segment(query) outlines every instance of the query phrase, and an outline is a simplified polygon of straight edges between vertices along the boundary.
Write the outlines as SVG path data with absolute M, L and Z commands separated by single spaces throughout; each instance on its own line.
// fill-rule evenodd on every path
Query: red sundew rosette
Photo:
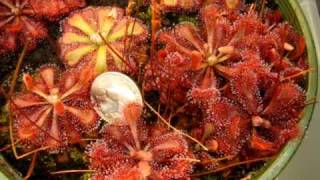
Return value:
M 4 54 L 15 51 L 21 45 L 17 45 L 19 44 L 24 45 L 28 40 L 29 42 L 28 49 L 30 50 L 35 48 L 38 41 L 45 39 L 48 35 L 48 33 L 45 24 L 40 20 L 35 19 L 33 16 L 36 16 L 31 6 L 27 1 L 23 4 L 19 4 L 19 9 L 16 5 L 15 2 L 10 0 L 11 1 L 7 0 L 0 4 L 0 14 L 5 14 L 5 16 L 0 16 L 0 31 L 1 33 L 0 38 L 2 43 L 0 53 Z M 10 44 L 9 46 L 6 44 Z
M 169 63 L 165 66 L 161 66 L 156 63 L 149 68 L 150 74 L 154 76 L 154 81 L 152 78 L 149 83 L 155 87 L 158 87 L 158 91 L 165 97 L 171 94 L 177 94 L 169 92 L 179 92 L 178 94 L 184 97 L 180 97 L 173 99 L 179 102 L 186 100 L 185 95 L 195 81 L 202 81 L 203 77 L 209 70 L 213 80 L 216 81 L 215 70 L 215 66 L 227 60 L 233 56 L 234 47 L 228 46 L 228 41 L 233 38 L 229 35 L 232 29 L 231 23 L 225 18 L 218 15 L 218 11 L 210 9 L 211 15 L 210 14 L 211 22 L 209 19 L 209 15 L 204 18 L 206 21 L 203 22 L 203 28 L 199 28 L 191 23 L 182 23 L 168 30 L 160 31 L 158 35 L 158 41 L 166 46 L 158 53 L 158 60 L 160 65 L 162 60 Z M 169 77 L 176 78 L 172 86 L 167 82 L 165 82 L 169 85 L 163 84 L 165 77 Z M 178 69 L 174 75 L 170 74 L 170 69 Z M 218 50 L 220 46 L 227 46 L 223 49 L 222 47 L 220 55 Z M 203 36 L 202 32 L 206 32 L 207 36 Z M 159 88 L 162 86 L 166 87 L 168 88 Z M 211 23 L 212 20 L 216 23 Z M 204 11 L 209 9 L 206 8 Z
M 218 90 L 213 88 L 193 88 L 190 94 L 192 101 L 199 105 L 199 107 L 202 111 L 202 116 L 203 118 L 199 127 L 193 128 L 192 133 L 193 135 L 208 147 L 210 151 L 215 152 L 219 157 L 235 156 L 239 154 L 244 147 L 248 141 L 248 138 L 250 134 L 250 121 L 247 114 L 231 100 L 221 96 Z
M 222 10 L 216 7 L 217 6 L 212 4 L 202 8 L 200 11 L 201 17 L 201 26 L 198 27 L 190 23 L 182 23 L 169 30 L 166 30 L 159 32 L 158 37 L 159 42 L 165 45 L 166 54 L 169 56 L 173 53 L 180 53 L 183 57 L 191 60 L 192 70 L 197 71 L 209 68 L 216 69 L 215 67 L 224 63 L 227 61 L 236 60 L 240 62 L 243 50 L 248 49 L 256 50 L 256 46 L 250 45 L 254 43 L 258 44 L 258 40 L 250 44 L 246 43 L 242 43 L 252 34 L 255 33 L 262 35 L 267 30 L 267 26 L 262 22 L 254 12 L 252 12 L 246 15 L 242 15 L 234 20 L 225 15 Z
M 286 23 L 281 23 L 276 27 L 269 33 L 273 40 L 274 40 L 275 46 L 267 52 L 266 60 L 274 65 L 274 71 L 280 72 L 282 78 L 286 78 L 297 74 L 302 73 L 302 75 L 292 79 L 298 83 L 305 81 L 305 77 L 303 72 L 306 72 L 309 68 L 307 60 L 306 44 L 303 36 L 294 31 L 293 27 Z
M 85 0 L 52 0 L 48 1 L 36 0 L 29 1 L 15 0 L 4 0 L 0 2 L 0 37 L 1 47 L 0 54 L 5 54 L 10 52 L 14 52 L 20 45 L 19 44 L 23 45 L 29 42 L 28 46 L 28 50 L 34 49 L 39 41 L 45 39 L 48 35 L 47 28 L 44 22 L 39 18 L 43 18 L 49 20 L 57 20 L 60 16 L 65 14 L 77 8 L 83 7 L 85 4 Z
M 234 103 L 226 98 L 221 98 L 210 105 L 206 116 L 204 121 L 207 126 L 204 126 L 204 132 L 208 132 L 208 128 L 213 128 L 213 132 L 206 137 L 205 143 L 209 148 L 211 145 L 214 151 L 215 145 L 217 145 L 215 152 L 221 157 L 238 155 L 243 148 L 246 144 L 250 135 L 250 121 L 245 112 L 241 111 Z
M 90 169 L 96 170 L 91 179 L 119 179 L 124 178 L 131 179 L 128 177 L 139 179 L 143 178 L 154 179 L 179 179 L 189 177 L 192 172 L 193 163 L 189 160 L 194 156 L 190 152 L 186 140 L 179 134 L 168 131 L 159 136 L 150 136 L 151 130 L 148 126 L 145 125 L 140 117 L 131 113 L 134 112 L 141 108 L 136 108 L 133 106 L 141 106 L 129 104 L 124 111 L 125 120 L 116 124 L 104 126 L 104 135 L 103 139 L 90 145 L 87 151 L 87 153 L 90 158 Z
M 254 118 L 258 119 L 257 123 L 262 123 L 261 131 L 253 131 L 252 136 L 250 142 L 250 147 L 258 153 L 273 154 L 277 153 L 283 146 L 286 143 L 290 140 L 295 138 L 299 135 L 300 129 L 298 125 L 299 120 L 302 111 L 305 106 L 306 97 L 302 88 L 295 84 L 291 82 L 285 82 L 277 86 L 274 91 L 274 95 L 270 101 L 259 115 Z M 266 121 L 270 124 L 270 127 L 263 125 Z
M 229 81 L 229 87 L 222 93 L 226 96 L 241 105 L 243 110 L 250 115 L 249 118 L 252 122 L 253 127 L 249 147 L 260 153 L 273 154 L 277 153 L 285 143 L 297 136 L 299 131 L 298 122 L 302 111 L 305 106 L 305 101 L 306 97 L 302 88 L 293 82 L 280 82 L 276 73 L 270 72 L 270 69 L 263 65 L 261 60 L 257 59 L 252 59 L 238 64 L 231 68 L 221 68 L 219 69 Z
M 73 14 L 64 20 L 62 27 L 63 32 L 62 36 L 59 40 L 59 44 L 61 52 L 60 56 L 68 66 L 74 66 L 84 64 L 93 66 L 97 74 L 99 74 L 105 71 L 121 71 L 135 73 L 138 71 L 139 64 L 144 61 L 145 54 L 143 44 L 146 40 L 148 36 L 148 32 L 145 26 L 138 20 L 132 17 L 124 16 L 124 10 L 116 7 L 88 7 Z
M 50 150 L 57 150 L 71 144 L 79 142 L 81 137 L 82 133 L 89 132 L 97 128 L 98 122 L 98 117 L 90 103 L 89 92 L 89 88 L 92 76 L 91 70 L 86 69 L 81 72 L 73 69 L 62 73 L 54 66 L 46 66 L 40 68 L 33 78 L 28 74 L 24 74 L 23 81 L 25 89 L 14 97 L 11 103 L 11 111 L 14 116 L 14 127 L 17 140 L 23 144 L 36 148 L 39 147 L 49 147 Z
M 300 128 L 298 124 L 301 116 L 302 111 L 305 106 L 306 97 L 302 88 L 292 82 L 283 82 L 274 89 L 273 95 L 270 101 L 259 115 L 255 117 L 262 123 L 266 122 L 270 122 L 271 127 L 266 127 L 262 125 L 262 131 L 254 131 L 250 143 L 252 148 L 260 153 L 273 154 L 279 151 L 283 146 L 286 143 L 290 140 L 295 138 L 299 136 Z

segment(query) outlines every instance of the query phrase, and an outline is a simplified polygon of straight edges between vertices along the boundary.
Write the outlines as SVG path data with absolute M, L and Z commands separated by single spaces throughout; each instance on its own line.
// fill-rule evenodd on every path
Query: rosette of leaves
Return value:
M 88 154 L 90 158 L 90 168 L 95 171 L 91 178 L 94 179 L 174 179 L 181 179 L 188 178 L 192 172 L 192 168 L 193 164 L 190 160 L 193 156 L 188 148 L 188 144 L 184 138 L 179 134 L 173 132 L 167 131 L 161 133 L 161 136 L 152 136 L 152 129 L 144 123 L 140 117 L 142 109 L 141 105 L 137 104 L 129 104 L 123 111 L 124 117 L 123 121 L 116 124 L 108 125 L 104 126 L 104 138 L 90 145 L 88 149 Z
M 97 127 L 98 122 L 98 118 L 90 102 L 90 98 L 89 91 L 92 75 L 91 71 L 86 69 L 82 71 L 71 69 L 63 73 L 57 68 L 53 66 L 45 66 L 40 68 L 34 76 L 27 74 L 23 75 L 24 90 L 16 94 L 10 103 L 10 110 L 14 118 L 14 122 L 15 136 L 17 140 L 28 147 L 46 147 L 53 151 L 64 147 L 70 144 L 79 142 L 83 133 L 93 130 Z
M 302 111 L 305 106 L 306 97 L 301 87 L 296 84 L 292 82 L 283 82 L 277 86 L 274 90 L 273 95 L 270 100 L 270 102 L 265 104 L 265 108 L 258 114 L 252 117 L 252 123 L 255 128 L 252 133 L 252 137 L 250 143 L 252 148 L 260 153 L 274 154 L 278 152 L 283 146 L 286 143 L 290 140 L 297 137 L 300 131 L 298 124 L 300 117 Z
M 85 6 L 85 0 L 51 0 L 47 1 L 35 0 L 30 1 L 26 0 L 1 0 L 0 5 L 0 54 L 4 54 L 15 51 L 19 47 L 29 41 L 28 49 L 30 50 L 36 47 L 37 42 L 44 39 L 48 36 L 47 27 L 41 18 L 52 21 L 56 20 L 63 15 L 75 9 Z
M 250 122 L 247 114 L 233 101 L 227 98 L 222 96 L 220 92 L 216 89 L 212 87 L 213 88 L 196 87 L 198 88 L 193 88 L 189 95 L 195 104 L 196 103 L 201 110 L 202 114 L 202 119 L 199 127 L 193 128 L 193 133 L 202 143 L 206 145 L 210 151 L 221 157 L 235 156 L 238 155 L 245 146 L 248 141 L 250 133 Z
M 303 36 L 294 31 L 294 30 L 289 24 L 285 23 L 281 23 L 271 31 L 270 30 L 269 36 L 271 36 L 274 43 L 274 46 L 265 52 L 267 61 L 272 64 L 272 68 L 274 72 L 279 72 L 282 79 L 290 78 L 292 75 L 296 77 L 293 80 L 298 83 L 305 81 L 304 75 L 310 70 L 308 66 L 307 61 L 306 44 Z M 299 76 L 295 76 L 297 73 Z
M 253 127 L 251 143 L 251 147 L 261 152 L 275 153 L 289 140 L 297 136 L 299 130 L 298 123 L 300 114 L 305 106 L 306 97 L 303 90 L 300 86 L 290 79 L 283 81 L 279 78 L 281 73 L 270 72 L 271 68 L 266 68 L 262 63 L 261 59 L 256 59 L 251 56 L 250 60 L 240 63 L 228 68 L 221 68 L 220 70 L 229 81 L 229 85 L 223 91 L 224 96 L 228 97 L 241 106 L 244 111 L 249 115 L 248 117 L 252 122 Z
M 68 66 L 74 66 L 86 64 L 93 67 L 97 74 L 110 70 L 137 73 L 140 63 L 144 61 L 146 57 L 145 44 L 143 44 L 146 40 L 148 36 L 148 31 L 141 21 L 128 16 L 124 16 L 124 10 L 116 7 L 88 7 L 73 14 L 64 20 L 62 27 L 63 32 L 59 42 L 62 58 Z
M 229 10 L 223 6 L 220 10 L 216 4 L 211 4 L 201 9 L 201 19 L 202 25 L 198 27 L 190 23 L 182 23 L 175 26 L 172 29 L 160 31 L 158 35 L 158 41 L 165 46 L 158 53 L 157 63 L 149 63 L 154 67 L 149 68 L 152 72 L 153 78 L 158 81 L 151 80 L 146 83 L 152 89 L 159 91 L 162 96 L 171 95 L 166 89 L 159 89 L 159 87 L 172 87 L 173 90 L 176 86 L 190 87 L 190 84 L 200 84 L 209 80 L 204 77 L 209 77 L 211 82 L 206 82 L 217 88 L 221 87 L 221 78 L 217 77 L 220 66 L 228 66 L 233 63 L 243 60 L 244 52 L 247 48 L 256 50 L 256 47 L 247 45 L 248 46 L 238 43 L 252 34 L 263 34 L 267 27 L 260 21 L 255 13 L 251 12 L 246 15 L 241 16 L 235 20 L 227 15 Z M 183 82 L 174 86 L 170 86 L 170 81 L 163 81 L 164 77 L 169 77 L 173 79 L 176 77 L 179 79 L 186 77 Z M 164 58 L 169 64 L 162 67 L 156 64 L 161 64 Z M 179 69 L 176 75 L 173 73 L 169 74 L 168 72 L 175 72 L 168 69 Z M 174 64 L 178 56 L 180 60 L 179 66 Z M 181 88 L 185 95 L 188 88 Z M 239 15 L 240 11 L 233 11 L 231 12 Z M 191 74 L 195 74 L 191 77 L 187 77 Z M 183 72 L 179 70 L 184 67 Z M 181 64 L 187 64 L 182 66 Z

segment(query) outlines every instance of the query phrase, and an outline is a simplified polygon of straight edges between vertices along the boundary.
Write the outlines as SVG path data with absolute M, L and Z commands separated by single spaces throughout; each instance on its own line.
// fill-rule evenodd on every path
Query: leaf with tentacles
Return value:
M 97 179 L 101 178 L 106 179 L 121 179 L 130 177 L 134 179 L 179 179 L 189 177 L 192 170 L 192 155 L 189 150 L 186 140 L 179 134 L 168 131 L 159 136 L 150 136 L 151 129 L 146 126 L 140 117 L 142 109 L 141 105 L 137 104 L 129 104 L 124 110 L 124 118 L 122 122 L 114 125 L 106 125 L 104 128 L 104 138 L 96 143 L 91 144 L 87 151 L 90 158 L 90 169 L 96 170 L 91 179 Z
M 91 70 L 87 69 L 81 72 L 77 70 L 69 70 L 61 74 L 59 70 L 53 66 L 46 66 L 40 68 L 34 78 L 28 74 L 24 74 L 23 79 L 25 90 L 17 94 L 10 103 L 11 107 L 10 111 L 14 114 L 14 127 L 17 139 L 24 144 L 34 147 L 44 146 L 48 146 L 52 151 L 66 146 L 69 144 L 79 142 L 82 133 L 94 130 L 98 124 L 98 118 L 90 102 L 89 93 L 89 87 L 92 76 Z
M 250 142 L 250 146 L 249 146 L 253 151 L 253 156 L 259 156 L 276 154 L 287 142 L 293 139 L 298 137 L 300 132 L 300 128 L 297 124 L 297 120 L 292 120 L 292 123 L 287 125 L 285 128 L 275 126 L 268 129 L 258 130 L 254 129 L 251 135 Z
M 192 73 L 190 65 L 191 65 L 190 60 L 187 59 L 180 54 L 175 52 L 168 55 L 166 50 L 162 50 L 158 52 L 158 58 L 154 60 L 150 61 L 150 63 L 146 66 L 145 71 L 145 84 L 144 89 L 146 92 L 155 91 L 160 91 L 160 99 L 161 103 L 165 104 L 172 107 L 176 105 L 180 105 L 186 102 L 186 94 L 192 86 Z
M 301 82 L 305 81 L 304 76 L 309 68 L 307 64 L 306 46 L 304 38 L 296 32 L 293 29 L 289 24 L 283 23 L 277 26 L 269 33 L 270 39 L 272 39 L 274 43 L 274 46 L 266 51 L 266 60 L 272 65 L 273 71 L 280 73 L 282 79 L 288 78 L 297 74 L 301 74 L 293 79 L 297 82 Z
M 245 61 L 234 65 L 229 67 L 219 66 L 218 68 L 220 73 L 229 81 L 229 85 L 232 96 L 228 97 L 232 99 L 242 105 L 242 108 L 250 114 L 256 114 L 262 111 L 263 105 L 263 98 L 262 92 L 269 92 L 265 89 L 270 89 L 270 92 L 274 86 L 275 87 L 277 80 L 277 73 L 272 73 L 269 67 L 263 63 L 259 56 L 254 56 L 257 54 L 254 52 L 246 51 L 244 57 Z M 264 96 L 267 96 L 267 93 L 264 93 Z
M 298 118 L 305 105 L 306 97 L 302 88 L 298 86 L 298 85 L 291 82 L 285 82 L 275 88 L 273 95 L 269 103 L 265 108 L 262 113 L 264 117 L 276 122 L 278 121 L 291 119 Z
M 61 52 L 61 56 L 67 65 L 74 66 L 81 64 L 88 64 L 94 67 L 97 74 L 107 71 L 122 71 L 126 72 L 137 73 L 138 67 L 144 60 L 141 55 L 140 52 L 146 57 L 142 43 L 147 39 L 148 32 L 145 26 L 138 20 L 132 17 L 124 16 L 124 10 L 116 7 L 89 7 L 77 12 L 66 18 L 63 24 L 63 32 L 62 36 L 59 40 L 59 44 Z
M 258 114 L 252 117 L 252 125 L 257 129 L 254 129 L 251 140 L 251 148 L 259 152 L 269 153 L 273 154 L 277 152 L 285 143 L 294 138 L 298 136 L 299 132 L 298 121 L 301 113 L 305 105 L 306 98 L 304 93 L 302 89 L 297 85 L 291 82 L 286 82 L 281 84 L 274 88 L 272 97 L 269 102 L 270 103 L 265 104 L 265 108 Z
M 12 50 L 16 49 L 17 45 L 16 40 L 14 35 L 9 33 L 4 32 L 0 32 L 0 54 L 4 54 L 8 51 L 14 51 Z
M 250 130 L 250 122 L 247 114 L 240 109 L 234 102 L 224 97 L 222 97 L 218 90 L 213 87 L 211 88 L 198 88 L 200 87 L 192 89 L 189 95 L 192 100 L 197 104 L 201 110 L 202 114 L 202 119 L 199 127 L 195 127 L 193 131 L 198 139 L 208 147 L 210 151 L 215 152 L 218 156 L 222 157 L 229 156 L 234 156 L 238 154 L 242 149 L 246 143 L 248 139 Z
M 249 132 L 250 122 L 246 114 L 240 110 L 240 108 L 235 105 L 235 103 L 225 98 L 220 98 L 211 104 L 209 108 L 206 113 L 203 129 L 204 132 L 209 132 L 211 128 L 213 132 L 205 134 L 206 138 L 202 139 L 205 141 L 206 146 L 211 147 L 214 152 L 218 153 L 222 157 L 233 155 L 237 155 L 244 147 L 247 142 L 249 136 Z

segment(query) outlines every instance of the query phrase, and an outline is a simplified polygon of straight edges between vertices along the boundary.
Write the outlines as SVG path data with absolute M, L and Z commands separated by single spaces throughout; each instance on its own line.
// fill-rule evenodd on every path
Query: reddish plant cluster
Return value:
M 45 24 L 42 19 L 46 19 L 51 21 L 56 20 L 63 15 L 75 9 L 85 6 L 85 0 L 51 0 L 47 1 L 37 0 L 1 0 L 0 3 L 0 54 L 4 54 L 15 51 L 19 47 L 29 41 L 28 49 L 30 50 L 35 48 L 38 41 L 45 39 L 48 35 L 47 28 Z
M 149 64 L 146 71 L 146 91 L 155 90 L 159 92 L 163 104 L 171 105 L 174 110 L 177 102 L 181 105 L 191 104 L 192 108 L 186 111 L 202 112 L 202 120 L 191 129 L 193 135 L 219 156 L 237 155 L 242 151 L 253 151 L 259 156 L 263 154 L 275 154 L 287 142 L 298 135 L 298 121 L 305 104 L 305 95 L 298 83 L 304 81 L 304 75 L 308 70 L 306 59 L 304 38 L 299 35 L 286 23 L 278 23 L 278 19 L 263 20 L 255 11 L 254 6 L 248 7 L 243 5 L 239 0 L 232 9 L 230 4 L 213 1 L 200 10 L 201 23 L 198 27 L 190 23 L 182 23 L 173 27 L 172 29 L 159 32 L 158 41 L 165 47 L 158 51 L 158 58 Z
M 92 74 L 90 70 L 85 70 L 81 71 L 71 69 L 61 74 L 59 70 L 53 66 L 46 66 L 40 68 L 34 77 L 24 73 L 23 80 L 25 89 L 14 97 L 10 104 L 14 119 L 14 127 L 17 140 L 30 147 L 47 147 L 53 150 L 58 149 L 73 143 L 79 142 L 82 133 L 91 131 L 97 127 L 98 118 L 90 102 L 89 93 L 90 83 L 92 79 Z
M 164 128 L 160 129 L 158 127 L 156 132 L 145 124 L 140 116 L 142 111 L 141 105 L 132 103 L 126 106 L 123 111 L 124 116 L 121 122 L 114 124 L 105 126 L 103 130 L 104 138 L 101 140 L 92 144 L 88 150 L 88 154 L 90 158 L 90 168 L 96 171 L 91 178 L 96 180 L 103 179 L 122 180 L 129 179 L 183 179 L 189 177 L 192 172 L 193 163 L 192 162 L 193 155 L 188 148 L 188 144 L 184 138 L 179 134 L 169 131 Z
M 189 179 L 196 162 L 210 169 L 220 167 L 219 159 L 237 161 L 276 154 L 288 141 L 296 137 L 299 133 L 298 123 L 306 101 L 303 85 L 308 70 L 305 39 L 294 31 L 292 27 L 286 23 L 282 23 L 280 13 L 269 10 L 257 13 L 254 6 L 249 6 L 239 0 L 209 0 L 204 2 L 199 0 L 159 0 L 160 10 L 166 11 L 199 9 L 199 25 L 185 22 L 155 33 L 158 19 L 153 17 L 151 57 L 149 61 L 145 63 L 148 34 L 146 26 L 140 21 L 125 14 L 125 10 L 115 7 L 88 7 L 72 14 L 62 22 L 62 34 L 59 40 L 60 56 L 68 68 L 62 72 L 55 66 L 43 66 L 33 75 L 23 74 L 24 87 L 21 92 L 12 97 L 10 108 L 14 121 L 15 138 L 27 148 L 46 147 L 53 151 L 81 141 L 82 135 L 98 128 L 99 121 L 89 97 L 92 80 L 101 73 L 108 71 L 118 71 L 136 75 L 143 73 L 143 95 L 152 91 L 159 93 L 160 101 L 154 102 L 159 108 L 157 113 L 149 104 L 145 103 L 153 113 L 174 131 L 170 131 L 157 121 L 154 125 L 147 125 L 147 121 L 153 121 L 153 116 L 148 113 L 142 116 L 143 109 L 142 102 L 149 100 L 148 94 L 140 103 L 119 101 L 117 88 L 110 92 L 99 89 L 102 98 L 106 98 L 105 111 L 113 108 L 108 103 L 121 107 L 121 119 L 104 125 L 100 134 L 102 138 L 89 145 L 86 153 L 89 158 L 89 168 L 94 171 L 91 178 L 96 180 L 105 179 Z M 17 40 L 24 41 L 26 37 L 30 37 L 34 40 L 44 38 L 47 34 L 43 23 L 32 18 L 44 17 L 53 21 L 59 16 L 84 5 L 82 0 L 67 0 L 63 1 L 51 0 L 47 2 L 37 0 L 23 3 L 19 1 L 0 0 L 0 19 L 1 23 L 0 42 L 5 52 L 16 48 Z M 159 45 L 157 52 L 154 46 L 154 37 Z M 140 72 L 143 63 L 147 66 Z M 103 81 L 97 88 L 103 87 Z M 183 136 L 190 138 L 188 142 Z M 25 37 L 25 33 L 32 34 Z

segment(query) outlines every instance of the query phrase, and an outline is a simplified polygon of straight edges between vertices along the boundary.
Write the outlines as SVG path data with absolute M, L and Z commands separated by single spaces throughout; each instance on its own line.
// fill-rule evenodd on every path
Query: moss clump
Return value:
M 165 27 L 171 27 L 177 24 L 179 24 L 183 22 L 190 22 L 196 25 L 198 25 L 199 20 L 198 19 L 198 14 L 196 13 L 192 13 L 192 12 L 190 13 L 168 13 L 163 16 L 161 20 L 162 22 L 162 26 Z
M 151 15 L 152 11 L 150 7 L 146 7 L 148 8 L 142 8 L 136 13 L 136 17 L 139 19 L 140 19 L 144 22 L 145 22 L 148 27 L 151 27 Z
M 81 176 L 80 180 L 89 180 L 91 176 L 91 173 L 85 173 Z
M 8 123 L 7 112 L 7 106 L 2 106 L 0 110 L 0 128 L 4 125 Z
M 40 157 L 40 161 L 49 169 L 55 169 L 57 165 L 57 164 L 53 156 L 49 155 L 42 154 Z
M 84 152 L 81 152 L 78 148 L 75 147 L 71 148 L 71 149 L 69 153 L 70 157 L 73 161 L 74 162 L 78 164 L 84 164 L 86 163 L 86 159 L 83 153 Z
M 187 15 L 183 14 L 185 15 L 180 15 L 178 19 L 179 23 L 186 22 L 190 22 L 196 25 L 198 25 L 199 20 L 198 20 L 197 16 L 191 16 Z

